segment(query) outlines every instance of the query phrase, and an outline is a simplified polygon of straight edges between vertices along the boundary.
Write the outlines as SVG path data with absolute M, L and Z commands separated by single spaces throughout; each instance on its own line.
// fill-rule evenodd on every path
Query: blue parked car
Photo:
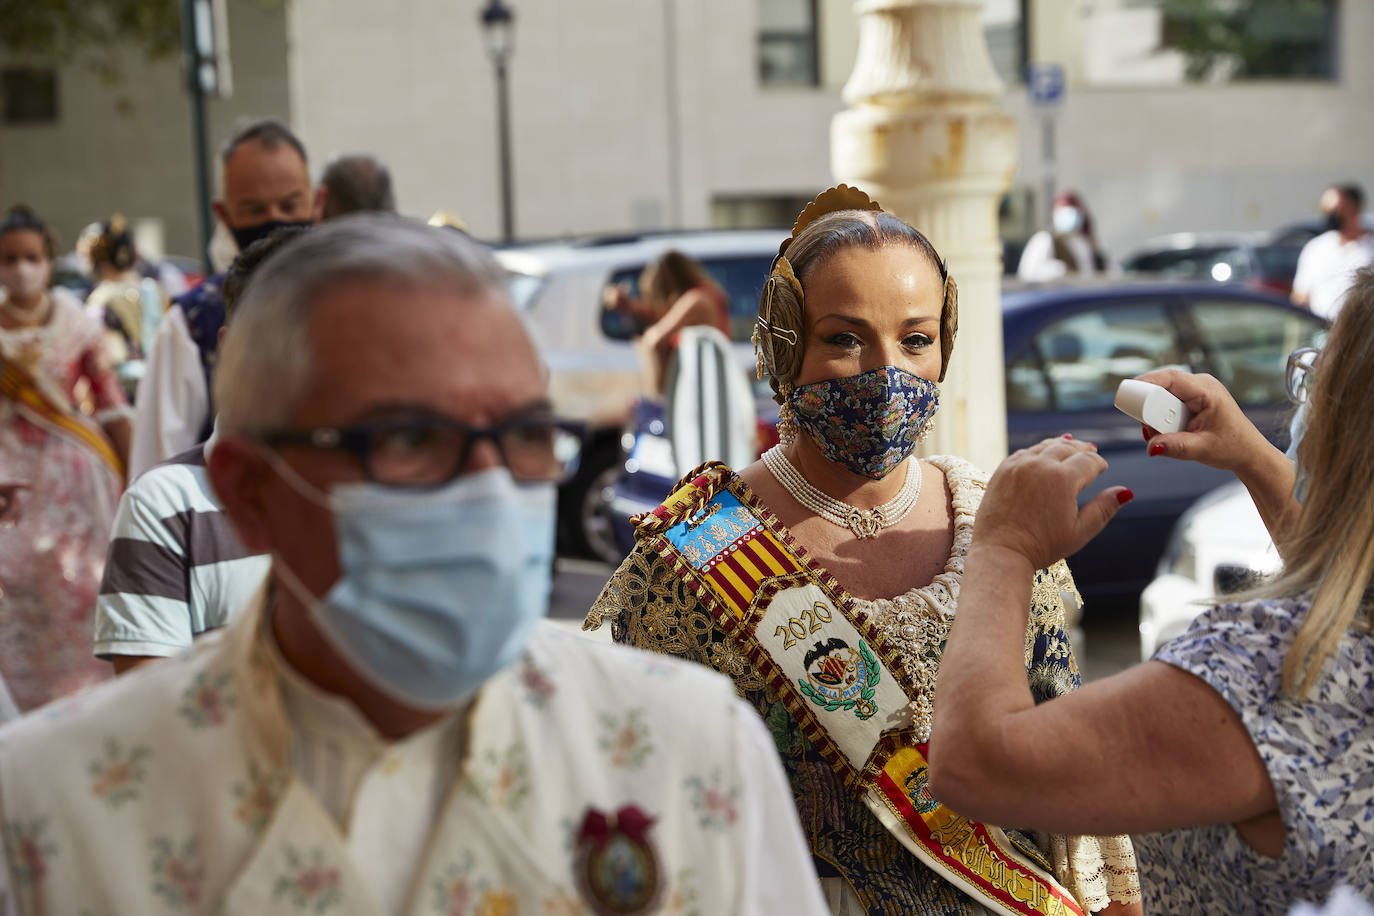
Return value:
M 1070 561 L 1079 588 L 1089 599 L 1133 601 L 1153 576 L 1175 521 L 1198 497 L 1233 477 L 1196 463 L 1146 456 L 1139 424 L 1112 407 L 1118 382 L 1156 367 L 1177 366 L 1214 375 L 1226 385 L 1254 423 L 1277 443 L 1284 446 L 1291 409 L 1284 388 L 1284 359 L 1295 348 L 1319 345 L 1327 328 L 1320 319 L 1276 296 L 1240 287 L 1209 283 L 1130 282 L 1117 280 L 1053 287 L 1006 287 L 1002 298 L 1008 440 L 1012 451 L 1066 432 L 1095 443 L 1112 468 L 1084 496 L 1084 501 L 1107 485 L 1127 485 L 1136 496 L 1099 537 Z M 654 508 L 676 481 L 661 414 L 646 405 L 626 437 L 626 473 L 614 484 L 610 498 L 621 548 L 628 551 L 633 544 L 628 516 Z M 956 349 L 954 359 L 972 357 Z

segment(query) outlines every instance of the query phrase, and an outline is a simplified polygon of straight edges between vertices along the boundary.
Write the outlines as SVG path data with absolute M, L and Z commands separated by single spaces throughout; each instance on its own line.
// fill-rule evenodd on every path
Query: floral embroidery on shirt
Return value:
M 660 912 L 666 916 L 699 916 L 699 911 L 696 907 L 697 894 L 693 884 L 694 872 L 689 868 L 680 871 L 667 890 Z
M 543 670 L 527 657 L 521 660 L 520 681 L 525 690 L 526 698 L 530 705 L 538 709 L 544 709 L 556 691 L 556 687 L 553 681 Z
M 129 749 L 126 753 L 121 743 L 115 737 L 107 737 L 104 742 L 102 756 L 91 762 L 88 769 L 92 777 L 91 791 L 94 796 L 103 800 L 114 808 L 138 797 L 141 784 L 147 776 L 145 764 L 152 751 L 146 746 L 140 745 Z
M 46 819 L 35 819 L 27 822 L 12 821 L 5 824 L 7 843 L 10 853 L 10 864 L 11 872 L 16 883 L 23 886 L 29 886 L 39 883 L 47 875 L 48 862 L 58 854 L 55 844 L 45 840 L 43 834 L 46 828 Z
M 583 916 L 586 912 L 585 906 L 576 898 L 561 890 L 558 895 L 554 897 L 546 898 L 542 903 L 542 911 L 545 916 Z
M 175 907 L 193 907 L 200 904 L 204 879 L 204 868 L 199 859 L 198 842 L 194 836 L 179 845 L 167 837 L 155 837 L 151 842 L 153 853 L 152 870 L 153 890 L 157 895 Z
M 434 904 L 433 911 L 448 916 L 469 916 L 478 900 L 487 893 L 487 883 L 473 878 L 474 858 L 471 852 L 465 852 L 459 861 L 448 866 L 441 877 L 435 880 L 432 886 Z
M 516 743 L 502 753 L 492 750 L 487 751 L 468 781 L 469 788 L 487 803 L 513 812 L 530 792 L 531 783 L 527 756 L 524 746 Z
M 230 688 L 232 677 L 230 672 L 201 671 L 193 680 L 191 684 L 183 693 L 179 711 L 194 728 L 203 728 L 223 724 L 227 719 L 228 710 L 235 705 L 236 700 Z
M 638 769 L 654 750 L 649 740 L 649 729 L 644 720 L 645 713 L 643 709 L 633 709 L 628 712 L 623 719 L 611 713 L 602 713 L 599 718 L 602 732 L 599 742 L 601 749 L 610 755 L 610 763 L 617 768 Z
M 473 916 L 515 916 L 518 912 L 518 902 L 513 894 L 503 891 L 487 891 L 478 901 Z
M 232 786 L 232 794 L 237 803 L 235 810 L 235 817 L 255 834 L 260 833 L 266 826 L 275 810 L 282 791 L 287 783 L 287 774 L 280 770 L 261 770 L 255 761 L 250 761 L 246 777 Z
M 708 780 L 696 775 L 688 777 L 684 782 L 691 805 L 697 813 L 700 826 L 706 829 L 722 829 L 733 825 L 738 817 L 737 799 L 738 789 L 733 787 L 728 790 L 723 785 L 724 781 L 719 771 L 714 771 Z
M 297 909 L 321 913 L 342 902 L 343 896 L 341 871 L 337 866 L 327 864 L 323 849 L 317 847 L 305 853 L 288 844 L 284 849 L 285 871 L 277 880 L 273 893 L 275 898 L 283 898 Z

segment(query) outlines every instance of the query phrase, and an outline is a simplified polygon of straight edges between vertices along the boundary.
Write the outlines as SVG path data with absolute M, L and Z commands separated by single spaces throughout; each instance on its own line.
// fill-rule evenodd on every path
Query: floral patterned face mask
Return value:
M 828 460 L 842 465 L 856 474 L 876 480 L 882 479 L 908 457 L 926 434 L 939 407 L 939 388 L 935 383 L 891 365 L 855 375 L 798 386 L 791 394 L 789 402 L 797 424 Z

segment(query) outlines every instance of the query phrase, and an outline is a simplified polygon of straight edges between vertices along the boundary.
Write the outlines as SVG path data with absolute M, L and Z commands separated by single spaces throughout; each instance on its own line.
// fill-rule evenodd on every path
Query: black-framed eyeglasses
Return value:
M 491 440 L 514 479 L 525 482 L 563 482 L 576 471 L 585 429 L 580 423 L 544 416 L 516 416 L 487 427 L 476 427 L 443 417 L 381 419 L 341 428 L 329 426 L 267 432 L 258 438 L 270 447 L 291 446 L 347 451 L 358 459 L 368 480 L 388 486 L 427 488 L 444 485 L 463 473 L 477 441 Z
M 1308 398 L 1312 375 L 1317 357 L 1321 352 L 1319 348 L 1306 347 L 1295 350 L 1288 356 L 1285 374 L 1285 384 L 1288 397 L 1295 403 L 1300 404 L 1305 403 Z

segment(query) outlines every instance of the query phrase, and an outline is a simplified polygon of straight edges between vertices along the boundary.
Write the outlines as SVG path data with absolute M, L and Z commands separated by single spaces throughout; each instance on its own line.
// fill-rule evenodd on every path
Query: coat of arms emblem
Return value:
M 814 703 L 827 711 L 852 710 L 859 719 L 867 719 L 875 714 L 876 708 L 873 699 L 880 674 L 878 663 L 870 647 L 861 638 L 856 649 L 839 637 L 817 643 L 804 657 L 805 679 L 799 679 L 800 690 Z

